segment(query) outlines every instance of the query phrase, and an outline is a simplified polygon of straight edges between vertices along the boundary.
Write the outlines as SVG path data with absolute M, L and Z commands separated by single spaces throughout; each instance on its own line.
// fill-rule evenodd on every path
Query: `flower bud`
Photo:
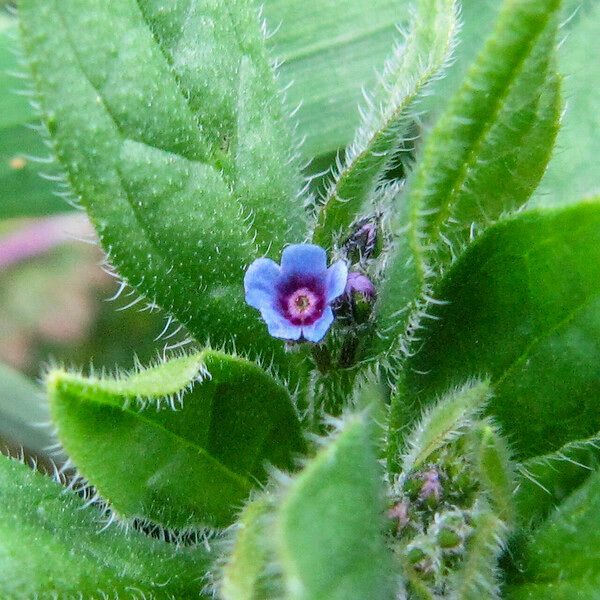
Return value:
M 408 513 L 408 504 L 405 500 L 397 503 L 388 509 L 387 516 L 389 519 L 397 521 L 400 528 L 401 528 L 408 524 L 409 520 Z
M 376 291 L 375 287 L 369 278 L 361 273 L 357 272 L 350 272 L 348 276 L 345 290 L 345 294 L 352 308 L 352 312 L 355 322 L 360 323 L 364 323 L 369 319 L 372 309 L 372 305 L 376 295 Z
M 357 272 L 350 272 L 347 279 L 345 291 L 347 295 L 354 297 L 355 294 L 360 294 L 365 300 L 373 300 L 376 295 L 376 291 L 375 287 L 369 278 L 361 273 Z

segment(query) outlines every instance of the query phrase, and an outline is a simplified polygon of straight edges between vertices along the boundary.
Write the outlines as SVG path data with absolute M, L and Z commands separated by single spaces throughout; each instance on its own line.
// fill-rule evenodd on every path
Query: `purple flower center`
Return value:
M 307 326 L 313 324 L 321 317 L 326 306 L 326 295 L 321 281 L 316 277 L 309 275 L 293 274 L 280 283 L 277 290 L 277 299 L 279 307 L 284 317 L 292 324 L 296 326 Z
M 324 337 L 335 319 L 332 303 L 343 294 L 348 277 L 347 264 L 341 259 L 328 267 L 325 249 L 313 244 L 295 244 L 286 247 L 282 253 L 280 265 L 270 259 L 264 257 L 256 259 L 249 267 L 244 278 L 244 286 L 246 301 L 249 305 L 259 310 L 272 337 L 293 341 L 304 340 L 318 344 Z

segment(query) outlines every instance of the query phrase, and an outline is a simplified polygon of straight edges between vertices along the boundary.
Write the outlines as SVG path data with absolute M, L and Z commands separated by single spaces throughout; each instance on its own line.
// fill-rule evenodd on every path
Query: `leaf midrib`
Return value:
M 156 45 L 160 52 L 171 73 L 176 84 L 179 96 L 183 98 L 194 121 L 199 130 L 201 129 L 195 112 L 192 108 L 188 95 L 184 93 L 181 78 L 173 65 L 172 59 L 165 50 L 160 39 L 151 25 L 147 16 L 139 0 L 134 0 L 140 15 L 142 21 L 154 40 Z M 210 143 L 211 157 L 216 164 L 212 166 L 220 170 L 229 162 L 228 159 L 214 144 Z M 191 4 L 190 0 L 187 0 L 186 20 L 190 12 Z
M 58 17 L 66 39 L 68 40 L 72 55 L 82 76 L 97 94 L 101 101 L 103 107 L 118 133 L 121 143 L 130 138 L 125 135 L 118 121 L 106 103 L 104 97 L 88 76 L 82 65 L 77 51 L 69 30 L 64 21 L 64 18 L 60 10 L 56 9 L 56 0 L 53 4 L 55 13 Z M 130 212 L 138 225 L 140 230 L 144 232 L 144 238 L 149 245 L 153 248 L 155 253 L 168 265 L 172 262 L 168 256 L 164 255 L 161 249 L 154 240 L 154 236 L 150 234 L 151 229 L 150 226 L 142 222 L 139 217 L 137 212 L 133 207 L 133 200 L 123 184 L 123 179 L 119 169 L 115 167 L 115 172 L 119 182 L 122 194 L 130 208 Z M 158 151 L 172 154 L 184 160 L 204 165 L 209 163 L 207 163 L 191 159 L 180 154 L 157 146 L 151 145 L 144 141 L 131 140 L 145 145 Z M 169 276 L 175 278 L 178 284 L 185 288 L 195 285 L 186 278 L 179 275 L 177 270 L 171 270 Z M 173 306 L 163 306 L 167 311 L 171 311 Z M 233 196 L 232 201 L 238 202 Z
M 177 85 L 177 90 L 186 103 L 195 123 L 200 127 L 196 113 L 192 108 L 188 94 L 184 93 L 182 81 L 178 72 L 174 67 L 172 58 L 165 49 L 162 40 L 157 34 L 152 26 L 140 0 L 134 0 L 143 22 L 153 38 L 160 52 L 169 68 Z M 231 157 L 219 149 L 214 143 L 210 144 L 212 158 L 215 162 L 214 166 L 217 170 L 232 173 L 234 170 L 232 165 Z M 236 38 L 238 42 L 238 48 L 241 54 L 244 54 L 239 40 L 237 28 L 228 6 L 226 4 L 226 11 L 233 29 L 236 33 Z M 187 4 L 186 15 L 184 21 L 187 21 L 192 11 L 192 4 L 190 0 L 187 0 Z
M 559 331 L 577 317 L 583 311 L 600 298 L 600 292 L 585 297 L 582 302 L 566 314 L 563 318 L 559 320 L 551 327 L 545 330 L 539 335 L 532 339 L 520 355 L 515 358 L 498 379 L 494 383 L 494 387 L 500 387 L 513 372 L 522 364 L 526 362 L 533 350 L 553 334 Z
M 430 240 L 438 232 L 442 225 L 450 216 L 453 201 L 468 179 L 479 150 L 496 122 L 498 116 L 505 106 L 505 102 L 512 91 L 517 77 L 523 72 L 527 60 L 532 54 L 534 47 L 542 35 L 554 13 L 546 15 L 541 26 L 537 30 L 535 34 L 529 38 L 519 58 L 505 83 L 503 93 L 497 97 L 487 119 L 476 138 L 471 145 L 467 158 L 456 172 L 453 182 L 445 188 L 450 190 L 438 211 L 432 218 L 427 228 Z
M 199 454 L 204 456 L 210 460 L 223 471 L 226 476 L 233 480 L 244 489 L 251 489 L 250 481 L 246 478 L 230 469 L 220 461 L 209 453 L 206 449 L 179 435 L 143 415 L 143 412 L 139 412 L 133 411 L 127 407 L 114 402 L 106 401 L 97 398 L 83 392 L 86 386 L 81 386 L 81 382 L 65 373 L 62 378 L 59 384 L 60 388 L 79 403 L 83 399 L 92 404 L 100 406 L 108 407 L 127 414 L 132 417 L 139 419 L 151 428 L 161 432 L 171 438 L 176 440 L 179 444 L 185 447 L 189 447 Z M 113 394 L 102 391 L 102 393 L 110 396 Z

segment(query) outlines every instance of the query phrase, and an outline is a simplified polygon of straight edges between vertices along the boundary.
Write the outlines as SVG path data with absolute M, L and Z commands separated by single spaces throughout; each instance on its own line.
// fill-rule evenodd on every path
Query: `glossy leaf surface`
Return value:
M 600 475 L 597 471 L 581 488 L 577 490 L 549 516 L 548 520 L 534 532 L 531 539 L 521 551 L 518 560 L 520 573 L 514 576 L 516 580 L 513 585 L 508 586 L 506 596 L 510 600 L 564 600 L 570 598 L 596 598 L 600 585 L 600 526 Z
M 178 358 L 120 379 L 88 378 L 59 371 L 50 372 L 48 381 L 52 418 L 58 428 L 58 438 L 81 474 L 88 479 L 119 514 L 126 517 L 144 517 L 170 527 L 182 527 L 206 524 L 222 526 L 229 523 L 253 486 L 266 477 L 265 464 L 270 463 L 283 468 L 292 468 L 294 454 L 304 449 L 298 421 L 286 390 L 253 363 L 212 351 L 205 351 L 199 354 Z M 167 397 L 180 394 L 182 403 Z
M 492 227 L 473 244 L 442 280 L 434 293 L 446 303 L 434 306 L 430 312 L 434 318 L 421 333 L 418 352 L 407 363 L 404 389 L 397 398 L 396 407 L 409 419 L 450 385 L 455 385 L 471 376 L 490 376 L 494 395 L 488 407 L 519 459 L 551 452 L 566 443 L 595 435 L 600 428 L 600 412 L 596 401 L 600 391 L 597 375 L 600 351 L 600 208 L 596 202 L 558 211 L 525 213 Z

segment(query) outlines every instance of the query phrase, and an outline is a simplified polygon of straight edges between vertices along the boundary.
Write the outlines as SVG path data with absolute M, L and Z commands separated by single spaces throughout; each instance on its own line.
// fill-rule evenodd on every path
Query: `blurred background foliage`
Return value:
M 27 81 L 22 78 L 18 55 L 16 22 L 10 2 L 0 0 L 0 447 L 14 451 L 19 447 L 39 456 L 48 442 L 46 431 L 34 425 L 46 418 L 38 379 L 48 361 L 74 365 L 93 364 L 95 368 L 131 367 L 134 354 L 144 363 L 163 348 L 164 342 L 153 341 L 165 325 L 163 314 L 138 310 L 144 303 L 120 312 L 114 309 L 128 305 L 136 296 L 122 296 L 115 302 L 106 301 L 118 290 L 118 282 L 101 270 L 102 254 L 97 246 L 76 240 L 94 240 L 85 216 L 56 195 L 58 189 L 48 149 L 35 129 L 38 120 L 26 94 Z M 400 37 L 395 25 L 406 20 L 411 0 L 266 0 L 264 14 L 273 33 L 269 41 L 274 56 L 284 60 L 279 74 L 282 86 L 291 85 L 286 96 L 291 111 L 296 107 L 304 157 L 313 161 L 306 171 L 311 175 L 328 169 L 340 148 L 347 144 L 357 122 L 362 86 L 372 83 L 394 40 Z M 590 58 L 600 55 L 600 0 L 564 0 L 563 40 L 559 56 L 565 102 L 565 115 L 555 155 L 533 204 L 561 205 L 600 192 L 600 171 L 595 158 L 600 154 L 600 62 Z M 436 83 L 423 111 L 428 111 L 420 126 L 425 132 L 441 106 L 456 87 L 493 24 L 501 3 L 497 0 L 463 0 L 463 38 L 448 76 Z M 323 182 L 318 176 L 312 184 L 317 187 Z
M 47 363 L 76 364 L 94 364 L 95 368 L 131 367 L 134 353 L 143 362 L 149 360 L 161 346 L 153 340 L 163 327 L 164 317 L 155 312 L 132 310 L 114 310 L 132 301 L 123 295 L 117 302 L 107 302 L 118 288 L 118 282 L 100 268 L 104 255 L 93 242 L 94 235 L 83 213 L 76 211 L 56 195 L 57 183 L 39 174 L 49 170 L 44 162 L 50 152 L 32 126 L 37 124 L 35 113 L 26 96 L 20 93 L 26 84 L 20 77 L 15 20 L 8 2 L 3 2 L 0 11 L 0 449 L 18 452 L 25 445 L 25 450 L 37 455 L 43 454 L 48 442 L 48 431 L 37 425 L 45 419 L 43 397 L 38 380 Z

